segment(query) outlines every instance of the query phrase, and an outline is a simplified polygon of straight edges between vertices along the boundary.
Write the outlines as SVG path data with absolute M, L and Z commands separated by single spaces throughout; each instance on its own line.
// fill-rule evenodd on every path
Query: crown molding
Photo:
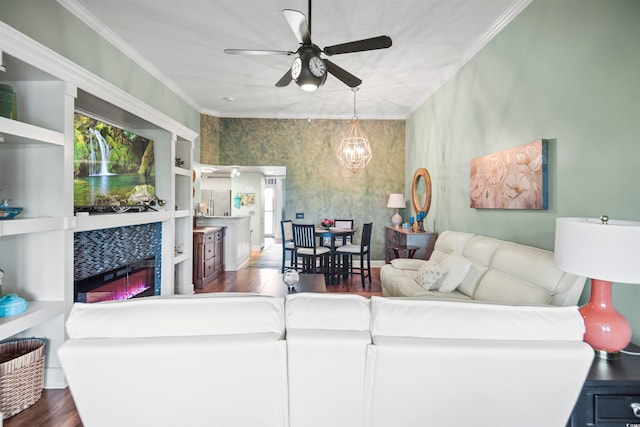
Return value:
M 142 68 L 190 105 L 195 109 L 200 111 L 200 107 L 195 100 L 188 95 L 176 84 L 157 68 L 147 60 L 136 50 L 103 24 L 96 16 L 92 14 L 75 0 L 55 0 L 61 5 L 87 25 L 93 30 L 114 46 Z
M 0 22 L 0 50 L 21 60 L 67 83 L 83 89 L 95 96 L 170 132 L 175 133 L 192 142 L 199 134 L 181 123 L 158 111 L 114 85 L 97 76 L 66 58 L 1 21 Z

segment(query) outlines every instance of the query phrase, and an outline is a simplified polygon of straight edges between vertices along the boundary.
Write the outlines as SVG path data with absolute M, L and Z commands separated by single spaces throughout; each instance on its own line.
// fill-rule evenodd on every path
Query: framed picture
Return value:
M 255 202 L 255 193 L 239 193 L 238 196 L 240 196 L 240 202 L 241 206 L 249 206 L 254 204 Z
M 542 210 L 548 208 L 548 140 L 540 139 L 533 142 L 477 158 L 471 159 L 470 182 L 470 204 L 471 208 L 521 209 Z

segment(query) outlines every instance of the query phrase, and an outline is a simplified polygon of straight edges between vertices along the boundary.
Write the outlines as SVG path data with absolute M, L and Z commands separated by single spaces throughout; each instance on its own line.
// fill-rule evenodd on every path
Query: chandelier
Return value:
M 342 165 L 354 174 L 358 169 L 363 168 L 367 165 L 372 157 L 371 147 L 367 138 L 364 134 L 359 125 L 356 113 L 356 94 L 358 87 L 352 88 L 354 95 L 354 114 L 349 128 L 343 137 L 338 148 L 337 157 Z

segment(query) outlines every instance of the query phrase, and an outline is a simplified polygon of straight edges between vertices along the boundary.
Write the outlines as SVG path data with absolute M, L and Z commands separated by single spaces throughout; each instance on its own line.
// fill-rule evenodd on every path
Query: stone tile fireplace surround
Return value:
M 151 258 L 155 259 L 155 272 L 154 295 L 160 295 L 162 265 L 161 260 L 162 227 L 160 222 L 145 224 L 79 232 L 74 235 L 74 281 L 82 280 L 97 275 L 111 271 L 130 264 Z

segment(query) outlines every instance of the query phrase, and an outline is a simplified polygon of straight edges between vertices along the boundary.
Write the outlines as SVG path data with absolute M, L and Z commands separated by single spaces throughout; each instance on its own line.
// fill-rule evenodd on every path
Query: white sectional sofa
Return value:
M 576 305 L 584 287 L 586 278 L 560 271 L 555 265 L 552 252 L 533 247 L 473 234 L 453 231 L 445 231 L 437 237 L 434 250 L 429 261 L 414 259 L 396 259 L 382 267 L 380 273 L 383 296 L 473 301 L 473 300 L 514 304 L 542 304 L 560 306 L 569 306 Z
M 422 426 L 565 427 L 593 359 L 593 351 L 582 339 L 585 327 L 576 307 L 518 306 L 360 296 L 305 293 L 282 298 L 242 294 L 201 294 L 194 296 L 155 297 L 117 302 L 74 305 L 67 322 L 68 338 L 58 353 L 84 427 L 160 427 L 164 426 L 283 427 L 341 426 L 414 427 Z

